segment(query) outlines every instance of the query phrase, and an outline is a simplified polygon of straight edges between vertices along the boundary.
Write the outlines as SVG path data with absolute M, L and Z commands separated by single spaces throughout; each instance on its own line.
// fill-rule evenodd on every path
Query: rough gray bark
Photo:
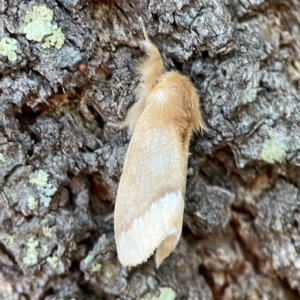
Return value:
M 117 1 L 48 0 L 42 1 L 0 0 L 0 38 L 9 37 L 17 41 L 15 61 L 0 53 L 0 299 L 22 300 L 29 299 L 167 299 L 159 296 L 161 287 L 171 288 L 179 299 L 298 299 L 300 291 L 300 96 L 300 6 L 297 0 L 282 1 L 246 0 L 190 0 L 173 1 L 145 0 Z M 190 151 L 183 236 L 174 253 L 156 271 L 153 259 L 136 268 L 124 268 L 118 263 L 113 234 L 113 204 L 130 135 L 124 130 L 118 131 L 108 124 L 125 118 L 127 109 L 136 101 L 134 93 L 139 81 L 133 66 L 143 55 L 138 46 L 143 37 L 138 15 L 144 19 L 151 38 L 163 54 L 166 67 L 180 70 L 192 79 L 199 93 L 203 118 L 207 128 L 204 134 L 193 138 Z M 53 11 L 53 24 L 61 28 L 65 38 L 62 48 L 43 49 L 42 43 L 26 39 L 24 30 L 26 14 L 36 5 L 44 5 Z

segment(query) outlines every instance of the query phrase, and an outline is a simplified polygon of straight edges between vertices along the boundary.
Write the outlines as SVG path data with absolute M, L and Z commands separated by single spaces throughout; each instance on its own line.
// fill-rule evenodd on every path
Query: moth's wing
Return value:
M 147 107 L 136 127 L 128 149 L 118 190 L 115 209 L 115 235 L 119 260 L 123 265 L 132 266 L 139 264 L 147 260 L 157 247 L 156 264 L 158 265 L 173 251 L 181 236 L 186 178 L 187 155 L 182 149 L 182 144 L 174 126 L 155 126 L 147 121 Z

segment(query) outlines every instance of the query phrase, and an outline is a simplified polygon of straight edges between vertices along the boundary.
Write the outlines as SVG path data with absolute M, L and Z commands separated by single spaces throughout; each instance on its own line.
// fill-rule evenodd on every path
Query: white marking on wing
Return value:
M 176 215 L 176 211 L 182 207 L 183 203 L 181 193 L 168 193 L 158 201 L 152 204 L 149 210 L 143 215 L 135 220 L 129 230 L 121 233 L 117 242 L 119 259 L 122 264 L 133 266 L 138 264 L 147 260 L 157 247 L 170 235 L 178 235 L 176 226 L 171 227 L 170 221 L 173 215 Z

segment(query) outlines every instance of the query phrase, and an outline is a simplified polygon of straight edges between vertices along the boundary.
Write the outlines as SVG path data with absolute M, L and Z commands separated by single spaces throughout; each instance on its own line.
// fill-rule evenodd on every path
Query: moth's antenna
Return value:
M 147 33 L 144 21 L 143 20 L 141 17 L 138 17 L 139 20 L 142 26 L 144 36 L 146 41 L 149 41 L 148 33 Z

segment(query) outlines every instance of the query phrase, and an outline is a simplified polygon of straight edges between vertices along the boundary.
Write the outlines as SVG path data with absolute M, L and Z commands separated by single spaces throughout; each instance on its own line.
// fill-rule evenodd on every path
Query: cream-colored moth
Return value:
M 146 261 L 156 249 L 155 259 L 157 267 L 174 250 L 181 236 L 184 206 L 184 198 L 186 187 L 186 177 L 189 145 L 193 130 L 199 130 L 205 126 L 200 114 L 198 97 L 194 87 L 189 79 L 175 71 L 163 72 L 163 63 L 158 49 L 151 43 L 142 22 L 145 38 L 142 45 L 148 57 L 137 68 L 141 78 L 141 83 L 137 95 L 139 99 L 129 111 L 126 120 L 121 124 L 129 127 L 133 134 L 129 145 L 117 194 L 114 216 L 114 226 L 118 257 L 123 266 L 134 266 Z

